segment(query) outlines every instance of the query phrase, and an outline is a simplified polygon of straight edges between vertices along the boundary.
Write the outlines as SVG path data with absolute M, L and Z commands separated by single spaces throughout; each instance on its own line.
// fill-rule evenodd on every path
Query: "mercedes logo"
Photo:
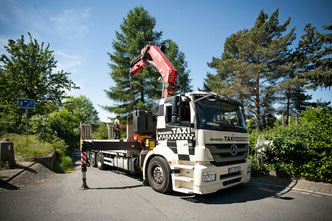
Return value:
M 234 144 L 232 144 L 230 150 L 231 150 L 231 154 L 234 156 L 236 156 L 238 152 L 238 147 Z

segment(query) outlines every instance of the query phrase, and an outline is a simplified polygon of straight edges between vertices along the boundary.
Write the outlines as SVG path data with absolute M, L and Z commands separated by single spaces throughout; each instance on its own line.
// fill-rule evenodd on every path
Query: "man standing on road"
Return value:
M 120 127 L 125 127 L 125 125 L 121 124 L 120 119 L 120 115 L 117 115 L 115 120 L 114 123 L 115 139 L 120 139 L 121 137 L 121 132 Z

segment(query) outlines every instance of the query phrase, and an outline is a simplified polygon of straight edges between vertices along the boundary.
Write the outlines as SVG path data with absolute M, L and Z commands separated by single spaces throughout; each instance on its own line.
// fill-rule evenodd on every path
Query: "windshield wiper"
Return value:
M 194 103 L 195 103 L 208 97 L 212 95 L 207 95 L 205 96 L 204 96 L 194 101 Z

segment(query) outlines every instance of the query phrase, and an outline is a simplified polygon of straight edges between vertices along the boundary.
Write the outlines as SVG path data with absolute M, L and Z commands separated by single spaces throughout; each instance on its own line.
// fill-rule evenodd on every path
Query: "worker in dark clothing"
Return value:
M 115 121 L 114 120 L 114 125 L 115 139 L 120 139 L 121 137 L 121 131 L 120 127 L 125 127 L 125 125 L 121 124 L 120 119 L 120 115 L 117 115 Z

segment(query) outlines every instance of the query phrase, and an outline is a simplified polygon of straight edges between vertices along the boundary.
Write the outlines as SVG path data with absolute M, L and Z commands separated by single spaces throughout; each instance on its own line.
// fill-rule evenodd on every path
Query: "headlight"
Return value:
M 251 173 L 251 166 L 250 164 L 247 168 L 247 173 Z
M 202 178 L 203 182 L 208 182 L 215 181 L 216 179 L 216 173 L 212 172 L 204 172 Z

